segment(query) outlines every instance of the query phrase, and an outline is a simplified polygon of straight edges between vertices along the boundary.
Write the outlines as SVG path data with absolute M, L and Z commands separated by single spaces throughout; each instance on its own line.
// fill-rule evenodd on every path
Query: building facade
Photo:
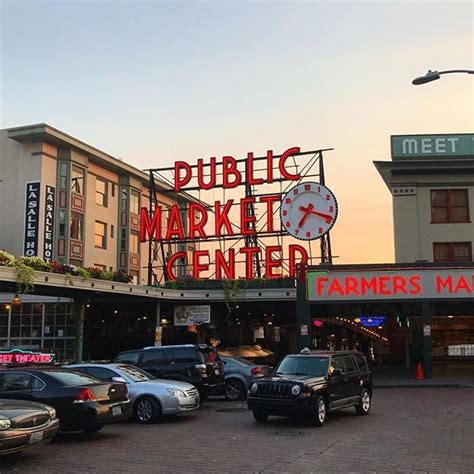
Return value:
M 407 135 L 391 137 L 392 161 L 378 161 L 374 163 L 392 195 L 395 250 L 395 262 L 402 263 L 421 261 L 434 262 L 473 261 L 474 224 L 472 220 L 474 209 L 474 134 L 443 134 L 441 135 Z
M 107 271 L 123 271 L 132 275 L 135 284 L 148 284 L 149 245 L 139 242 L 139 220 L 140 208 L 150 206 L 149 175 L 127 163 L 46 124 L 37 124 L 0 130 L 0 247 L 16 256 L 36 256 L 63 264 L 97 268 Z M 161 181 L 158 185 L 158 200 L 165 210 L 176 203 L 185 210 L 189 199 L 183 194 L 176 195 L 168 184 Z M 160 281 L 162 268 L 161 255 L 156 255 L 155 281 Z M 166 210 L 162 215 L 166 219 Z

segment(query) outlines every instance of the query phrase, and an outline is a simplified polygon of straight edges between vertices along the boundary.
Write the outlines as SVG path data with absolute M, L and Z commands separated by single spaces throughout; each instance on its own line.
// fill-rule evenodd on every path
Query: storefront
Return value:
M 363 265 L 320 267 L 312 267 L 307 270 L 306 279 L 300 281 L 298 293 L 298 308 L 299 346 L 336 349 L 358 348 L 371 357 L 376 365 L 404 365 L 409 367 L 419 362 L 423 363 L 426 375 L 474 374 L 474 264 L 468 263 L 450 266 L 437 264 L 383 265 Z M 367 338 L 349 336 L 355 332 Z

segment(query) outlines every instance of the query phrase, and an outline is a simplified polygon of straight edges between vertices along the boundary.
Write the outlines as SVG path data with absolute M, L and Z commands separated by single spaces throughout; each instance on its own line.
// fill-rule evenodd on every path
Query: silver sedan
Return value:
M 200 399 L 197 389 L 189 383 L 178 381 L 152 378 L 153 376 L 142 370 L 133 366 L 119 363 L 103 364 L 83 363 L 68 366 L 72 369 L 84 372 L 100 380 L 126 383 L 128 388 L 130 400 L 132 401 L 134 417 L 140 423 L 150 423 L 154 422 L 163 415 L 174 415 L 199 408 Z

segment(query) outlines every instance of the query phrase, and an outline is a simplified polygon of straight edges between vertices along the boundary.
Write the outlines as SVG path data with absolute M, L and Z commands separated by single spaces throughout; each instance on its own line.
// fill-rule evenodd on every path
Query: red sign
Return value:
M 258 203 L 266 209 L 262 227 L 258 229 L 258 237 L 280 235 L 284 232 L 274 228 L 273 217 L 281 199 L 280 195 L 271 193 L 258 197 L 246 197 L 239 199 L 229 199 L 225 202 L 215 201 L 210 207 L 195 201 L 189 204 L 186 217 L 180 211 L 179 204 L 174 204 L 169 211 L 169 216 L 166 220 L 162 218 L 163 208 L 159 204 L 154 210 L 152 216 L 146 207 L 141 208 L 140 217 L 140 241 L 155 240 L 164 244 L 173 243 L 239 238 L 256 235 L 257 216 L 248 210 Z M 266 167 L 257 176 L 253 153 L 249 152 L 245 161 L 245 172 L 238 169 L 238 160 L 230 156 L 224 156 L 218 164 L 215 158 L 211 158 L 209 164 L 199 159 L 196 166 L 192 166 L 186 162 L 179 161 L 174 164 L 174 192 L 184 191 L 191 180 L 197 181 L 199 188 L 203 190 L 209 190 L 219 187 L 230 189 L 245 185 L 252 186 L 284 181 L 296 181 L 301 179 L 301 175 L 290 172 L 287 160 L 300 152 L 300 147 L 288 148 L 281 156 L 275 157 L 271 149 L 259 163 L 259 169 L 265 161 Z M 184 262 L 192 268 L 192 277 L 201 278 L 209 271 L 211 256 L 216 279 L 226 278 L 231 279 L 236 278 L 236 262 L 244 262 L 246 279 L 253 278 L 253 262 L 257 253 L 265 266 L 265 278 L 270 279 L 281 278 L 283 269 L 282 256 L 284 250 L 288 256 L 289 276 L 295 276 L 297 264 L 308 262 L 308 254 L 304 246 L 293 244 L 284 249 L 281 245 L 269 245 L 263 249 L 257 246 L 246 246 L 229 248 L 226 252 L 215 248 L 210 256 L 209 250 L 179 251 L 168 257 L 165 266 L 166 277 L 170 280 L 176 280 L 174 269 L 176 264 Z M 230 213 L 237 205 L 239 209 L 238 218 L 232 217 Z M 217 173 L 217 167 L 221 167 L 221 173 Z
M 18 350 L 13 350 L 6 352 L 0 352 L 0 364 L 49 364 L 53 362 L 55 358 L 54 354 L 51 354 L 34 352 Z

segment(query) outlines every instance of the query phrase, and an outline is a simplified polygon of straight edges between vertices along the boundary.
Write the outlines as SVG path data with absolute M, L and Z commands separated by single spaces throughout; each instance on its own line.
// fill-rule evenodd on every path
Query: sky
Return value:
M 338 263 L 392 262 L 394 257 L 391 195 L 373 166 L 373 160 L 390 160 L 390 134 L 474 132 L 474 81 L 472 75 L 450 75 L 423 86 L 413 86 L 410 81 L 430 69 L 474 68 L 474 7 L 472 2 L 354 2 L 256 2 L 66 1 L 1 1 L 0 128 L 44 122 L 140 168 L 167 166 L 176 160 L 194 161 L 227 154 L 243 158 L 249 150 L 263 156 L 269 148 L 279 153 L 295 145 L 307 150 L 334 147 L 325 155 L 326 181 L 339 201 L 339 218 L 331 234 L 333 251 Z

